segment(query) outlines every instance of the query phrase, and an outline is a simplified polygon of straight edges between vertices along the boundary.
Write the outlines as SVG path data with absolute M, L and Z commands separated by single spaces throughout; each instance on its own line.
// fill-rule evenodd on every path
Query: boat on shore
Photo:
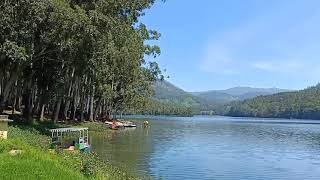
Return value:
M 105 124 L 109 126 L 110 129 L 118 130 L 120 128 L 132 128 L 137 127 L 137 125 L 130 121 L 120 120 L 116 120 L 112 121 L 106 121 Z

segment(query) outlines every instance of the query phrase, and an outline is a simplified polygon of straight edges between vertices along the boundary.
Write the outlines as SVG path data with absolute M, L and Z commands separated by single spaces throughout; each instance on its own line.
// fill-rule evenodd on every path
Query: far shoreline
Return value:
M 237 118 L 241 119 L 245 118 L 252 119 L 257 119 L 274 120 L 284 120 L 301 121 L 319 121 L 320 123 L 320 119 L 304 119 L 292 118 L 274 117 L 262 117 L 244 116 L 238 116 L 220 115 L 201 115 L 196 114 L 194 115 L 189 116 L 173 115 L 124 115 L 123 118 L 126 119 L 131 119 L 129 118 L 138 119 L 148 118 L 157 117 L 178 117 L 183 118 L 200 117 L 222 117 Z

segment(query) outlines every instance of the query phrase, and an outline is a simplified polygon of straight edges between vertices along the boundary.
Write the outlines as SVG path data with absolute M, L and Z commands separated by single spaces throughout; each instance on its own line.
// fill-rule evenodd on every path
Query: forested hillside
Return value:
M 150 8 L 156 0 L 141 0 L 137 1 L 119 0 L 101 0 L 89 1 L 67 0 L 6 0 L 0 2 L 0 114 L 5 110 L 22 112 L 24 119 L 29 121 L 35 116 L 40 118 L 51 117 L 55 122 L 59 119 L 86 120 L 92 120 L 109 115 L 114 112 L 143 109 L 152 94 L 152 85 L 155 80 L 160 78 L 160 70 L 156 62 L 145 60 L 145 56 L 156 57 L 160 52 L 159 46 L 148 45 L 147 41 L 157 40 L 161 35 L 155 31 L 147 29 L 138 19 L 145 14 L 144 10 Z
M 275 88 L 261 88 L 241 87 L 233 87 L 235 88 L 231 88 L 224 90 L 215 90 L 200 92 L 193 92 L 192 94 L 207 100 L 212 103 L 219 104 L 225 104 L 229 103 L 233 101 L 236 101 L 248 99 L 263 95 L 269 95 L 281 92 L 286 92 L 290 90 L 288 90 Z
M 179 104 L 183 106 L 192 107 L 199 106 L 201 102 L 200 101 L 198 98 L 189 93 L 188 93 L 181 89 L 175 86 L 167 81 L 156 81 L 154 85 L 155 96 L 154 97 L 159 100 L 165 102 L 169 101 L 174 103 Z
M 165 80 L 161 81 L 156 81 L 153 86 L 154 90 L 154 98 L 150 100 L 148 105 L 145 109 L 143 113 L 159 115 L 157 114 L 168 115 L 185 115 L 198 114 L 202 110 L 213 109 L 215 105 L 210 103 L 206 100 L 202 98 L 193 95 L 175 86 L 169 82 Z
M 177 87 L 171 83 L 165 80 L 162 81 L 156 81 L 153 86 L 154 92 L 154 97 L 148 104 L 146 108 L 143 113 L 153 114 L 186 115 L 194 114 L 198 114 L 202 111 L 210 111 L 215 114 L 221 114 L 225 109 L 224 105 L 233 101 L 237 101 L 251 98 L 256 97 L 262 95 L 266 95 L 273 94 L 278 92 L 289 91 L 275 88 L 261 88 L 239 87 L 232 88 L 224 90 L 216 90 L 200 92 L 193 92 L 189 93 Z
M 262 117 L 283 118 L 320 119 L 320 85 L 316 85 L 318 86 L 311 87 L 304 90 L 297 91 L 280 93 L 272 95 L 265 96 L 261 96 L 248 100 L 240 101 L 231 103 L 229 107 L 228 105 L 226 110 L 225 115 L 234 116 L 243 116 Z

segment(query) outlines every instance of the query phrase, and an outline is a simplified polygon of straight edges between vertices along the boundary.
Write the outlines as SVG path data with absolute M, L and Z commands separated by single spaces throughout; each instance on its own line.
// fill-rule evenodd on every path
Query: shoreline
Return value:
M 18 125 L 17 124 L 9 125 L 8 140 L 0 140 L 0 173 L 0 177 L 12 179 L 25 178 L 25 172 L 29 173 L 28 177 L 32 179 L 45 179 L 49 178 L 60 179 L 126 179 L 130 180 L 139 179 L 139 177 L 132 176 L 126 172 L 108 162 L 102 160 L 95 152 L 87 153 L 60 151 L 51 152 L 49 148 L 50 142 L 50 136 L 45 133 L 48 128 L 50 129 L 52 124 L 45 124 Z M 98 134 L 103 133 L 108 133 L 109 130 L 100 123 L 85 122 L 80 124 L 75 124 L 75 127 L 85 126 L 90 128 L 90 133 Z M 12 155 L 9 154 L 14 151 L 17 151 L 22 154 Z M 17 169 L 22 165 L 26 166 L 25 170 Z M 64 124 L 58 124 L 54 126 L 68 126 Z M 13 171 L 8 170 L 13 168 Z

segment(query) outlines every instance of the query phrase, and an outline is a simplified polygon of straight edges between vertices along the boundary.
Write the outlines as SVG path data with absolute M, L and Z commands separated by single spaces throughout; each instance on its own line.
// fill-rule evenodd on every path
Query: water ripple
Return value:
M 241 179 L 256 180 L 261 179 L 282 180 L 319 179 L 320 175 L 320 125 L 318 121 L 290 120 L 241 118 L 219 117 L 190 117 L 186 118 L 176 117 L 160 117 L 149 119 L 151 126 L 149 129 L 139 128 L 129 132 L 123 132 L 119 131 L 108 137 L 92 137 L 93 148 L 103 157 L 109 160 L 116 165 L 127 169 L 132 173 L 139 175 L 148 174 L 156 179 L 160 178 L 167 179 L 219 179 L 226 180 Z M 143 120 L 136 120 L 139 125 Z

